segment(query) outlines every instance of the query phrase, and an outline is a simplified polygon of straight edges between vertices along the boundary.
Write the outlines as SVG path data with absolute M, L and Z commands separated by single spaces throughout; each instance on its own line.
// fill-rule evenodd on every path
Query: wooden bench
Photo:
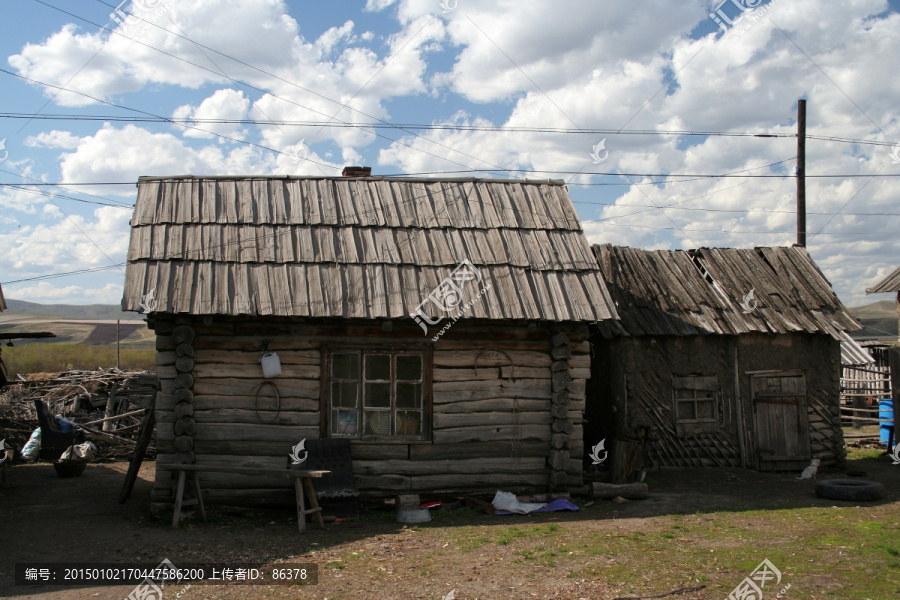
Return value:
M 175 500 L 175 505 L 172 523 L 172 528 L 178 528 L 181 508 L 187 506 L 195 504 L 199 506 L 202 519 L 206 523 L 206 516 L 198 474 L 200 472 L 219 472 L 254 475 L 265 474 L 275 474 L 293 478 L 296 496 L 299 532 L 303 533 L 306 528 L 306 515 L 314 513 L 320 529 L 324 529 L 324 523 L 321 512 L 312 483 L 312 478 L 319 478 L 330 473 L 330 471 L 316 470 L 300 470 L 281 468 L 267 468 L 235 467 L 189 464 L 173 464 L 161 465 L 157 464 L 157 469 L 177 471 L 178 477 Z M 183 498 L 187 473 L 191 473 L 191 482 L 195 498 L 186 500 Z M 304 488 L 309 500 L 310 508 L 306 508 L 304 496 Z

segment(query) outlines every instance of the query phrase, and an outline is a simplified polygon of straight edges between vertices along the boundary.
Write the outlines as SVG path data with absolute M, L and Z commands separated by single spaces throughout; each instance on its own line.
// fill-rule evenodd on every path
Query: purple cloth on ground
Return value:
M 576 505 L 569 500 L 564 498 L 559 498 L 552 501 L 545 506 L 532 512 L 543 512 L 566 511 L 578 511 L 579 509 Z M 516 514 L 520 514 L 502 510 L 495 510 L 494 513 L 497 516 Z

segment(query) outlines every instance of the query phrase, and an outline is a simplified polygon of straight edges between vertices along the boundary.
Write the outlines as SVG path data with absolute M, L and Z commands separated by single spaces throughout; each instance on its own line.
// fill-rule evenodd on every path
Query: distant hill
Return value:
M 851 314 L 858 319 L 863 327 L 860 331 L 848 332 L 853 339 L 863 340 L 879 339 L 886 340 L 896 340 L 898 335 L 898 318 L 895 300 L 884 300 L 865 305 L 848 309 Z
M 123 312 L 120 306 L 99 304 L 85 305 L 51 304 L 43 304 L 11 299 L 6 299 L 7 309 L 1 315 L 19 315 L 26 314 L 37 317 L 51 317 L 61 319 L 86 320 L 114 320 L 119 319 L 124 320 L 135 319 L 138 315 L 132 312 Z
M 896 302 L 893 300 L 883 300 L 874 303 L 848 309 L 851 314 L 858 319 L 874 319 L 897 318 L 897 313 Z

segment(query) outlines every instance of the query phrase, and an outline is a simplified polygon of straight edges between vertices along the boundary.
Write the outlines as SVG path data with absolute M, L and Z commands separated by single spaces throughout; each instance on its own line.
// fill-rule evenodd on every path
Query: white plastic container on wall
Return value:
M 266 352 L 261 356 L 260 360 L 262 367 L 264 377 L 269 378 L 280 375 L 282 372 L 280 360 L 277 354 L 273 352 Z

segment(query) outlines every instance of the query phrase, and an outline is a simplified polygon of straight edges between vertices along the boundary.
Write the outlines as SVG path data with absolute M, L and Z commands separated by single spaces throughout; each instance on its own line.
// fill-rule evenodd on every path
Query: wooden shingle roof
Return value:
M 615 316 L 598 267 L 566 190 L 562 183 L 462 179 L 239 177 L 142 177 L 139 181 L 127 265 L 123 309 L 137 311 L 146 295 L 153 291 L 154 311 L 203 315 L 265 315 L 362 318 L 406 318 L 466 258 L 492 287 L 465 317 L 559 321 L 597 321 Z
M 872 287 L 866 289 L 866 294 L 890 292 L 896 292 L 900 291 L 900 266 L 884 279 Z
M 858 330 L 860 326 L 838 299 L 831 286 L 803 247 L 779 247 L 744 249 L 703 248 L 698 250 L 650 251 L 611 245 L 594 245 L 593 249 L 621 320 L 599 323 L 601 333 L 609 337 L 617 335 L 681 335 L 808 332 L 828 334 L 840 340 L 840 332 Z

